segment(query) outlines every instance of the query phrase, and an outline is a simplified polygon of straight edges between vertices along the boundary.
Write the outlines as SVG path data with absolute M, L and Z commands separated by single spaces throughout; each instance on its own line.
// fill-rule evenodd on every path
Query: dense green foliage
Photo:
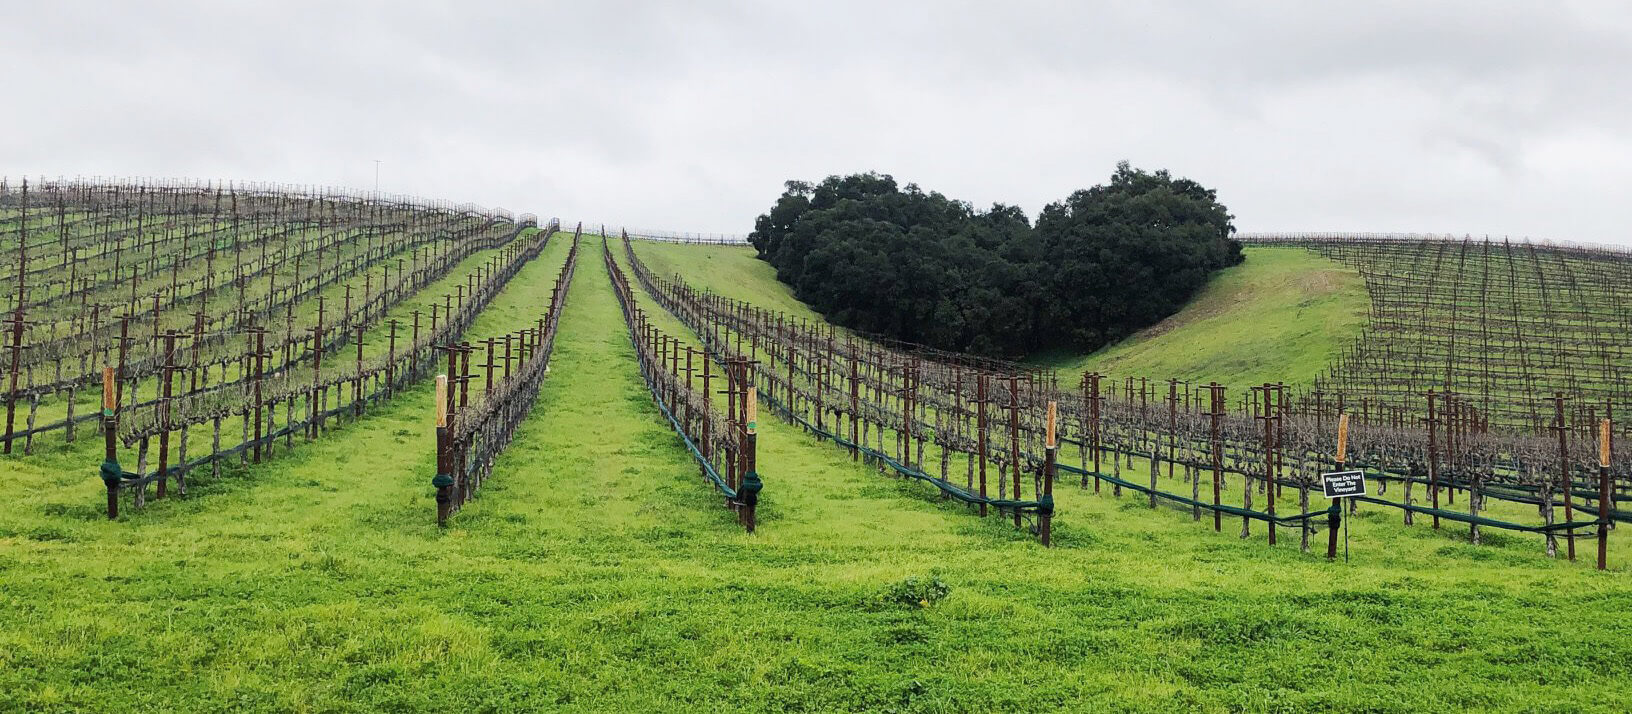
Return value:
M 771 210 L 758 218 L 750 242 L 798 297 L 839 325 L 944 349 L 1013 356 L 1049 348 L 1095 349 L 1173 314 L 1217 269 L 1242 262 L 1241 246 L 1231 238 L 1231 217 L 1214 192 L 1190 180 L 1132 169 L 1123 161 L 1109 183 L 1083 190 L 1043 209 L 1034 228 L 1020 208 L 999 204 L 985 211 L 910 184 L 901 188 L 891 176 L 872 173 L 830 177 L 817 185 L 792 180 Z

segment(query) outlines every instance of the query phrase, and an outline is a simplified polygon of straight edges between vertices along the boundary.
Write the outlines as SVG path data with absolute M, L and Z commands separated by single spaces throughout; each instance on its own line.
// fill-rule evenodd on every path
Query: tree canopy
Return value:
M 943 349 L 1011 357 L 1049 348 L 1096 349 L 1173 314 L 1217 269 L 1242 262 L 1241 247 L 1233 238 L 1232 218 L 1211 189 L 1161 171 L 1146 173 L 1121 162 L 1109 183 L 1078 191 L 1044 208 L 1034 227 L 1020 208 L 996 203 L 986 211 L 877 173 L 831 176 L 817 184 L 791 180 L 770 211 L 758 217 L 749 241 L 798 297 L 839 326 Z

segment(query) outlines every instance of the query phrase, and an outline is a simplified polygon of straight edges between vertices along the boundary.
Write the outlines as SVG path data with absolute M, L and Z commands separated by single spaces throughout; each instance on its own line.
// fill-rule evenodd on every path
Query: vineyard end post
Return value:
M 1045 452 L 1043 480 L 1044 491 L 1040 498 L 1039 515 L 1039 535 L 1042 546 L 1050 547 L 1052 539 L 1052 521 L 1054 505 L 1053 498 L 1053 488 L 1055 477 L 1057 453 L 1057 402 L 1050 400 L 1047 404 Z
M 445 527 L 451 503 L 451 488 L 454 481 L 449 474 L 448 433 L 449 429 L 448 416 L 448 376 L 444 374 L 435 378 L 435 423 L 437 472 L 432 481 L 432 485 L 436 488 L 437 521 L 438 527 Z
M 118 420 L 117 413 L 118 408 L 116 384 L 116 367 L 104 367 L 102 371 L 102 418 L 104 437 L 105 457 L 100 469 L 100 475 L 105 485 L 107 493 L 107 516 L 110 520 L 118 518 L 118 496 L 122 474 L 122 470 L 117 460 L 116 437 Z
M 1347 543 L 1346 532 L 1347 524 L 1342 522 L 1342 498 L 1333 498 L 1328 511 L 1328 560 L 1335 560 L 1338 536 L 1337 532 L 1340 524 L 1345 528 L 1345 560 L 1347 560 Z M 1337 446 L 1335 457 L 1335 464 L 1337 472 L 1344 470 L 1346 459 L 1348 416 L 1344 414 L 1339 417 Z
M 741 514 L 746 531 L 751 534 L 755 532 L 758 498 L 763 485 L 757 470 L 757 391 L 749 387 L 745 392 L 745 450 L 746 471 L 738 493 L 739 499 L 742 504 Z
M 1611 419 L 1607 417 L 1600 421 L 1600 455 L 1598 512 L 1599 518 L 1597 540 L 1597 560 L 1596 565 L 1598 570 L 1605 570 L 1607 566 L 1607 536 L 1611 524 L 1610 509 L 1612 498 L 1610 470 L 1612 436 Z

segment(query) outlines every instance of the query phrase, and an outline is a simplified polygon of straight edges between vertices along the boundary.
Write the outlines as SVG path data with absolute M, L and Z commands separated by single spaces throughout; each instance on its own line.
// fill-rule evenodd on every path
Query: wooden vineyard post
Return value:
M 1570 523 L 1574 521 L 1573 492 L 1573 481 L 1568 462 L 1568 434 L 1564 411 L 1564 397 L 1561 392 L 1554 396 L 1555 408 L 1555 430 L 1558 438 L 1559 474 L 1563 491 L 1563 499 L 1565 523 Z M 1572 562 L 1576 559 L 1575 532 L 1569 529 L 1565 534 L 1568 560 Z
M 107 491 L 107 516 L 110 520 L 118 518 L 118 495 L 123 471 L 117 462 L 116 439 L 118 420 L 117 376 L 115 367 L 105 366 L 102 371 L 102 423 L 104 436 L 105 458 L 99 470 Z
M 174 330 L 167 330 L 163 337 L 163 346 L 164 362 L 160 372 L 160 399 L 158 405 L 159 449 L 157 471 L 157 498 L 164 498 L 167 493 L 169 459 L 169 428 L 173 375 L 175 359 L 175 342 L 176 336 Z
M 1276 495 L 1272 459 L 1274 446 L 1273 425 L 1273 410 L 1275 405 L 1272 396 L 1270 385 L 1266 383 L 1262 391 L 1263 402 L 1260 417 L 1264 423 L 1264 471 L 1267 496 L 1266 503 L 1268 542 L 1271 546 L 1277 545 L 1277 531 L 1274 520 Z M 1246 531 L 1244 518 L 1243 536 Z
M 711 414 L 711 389 L 712 377 L 711 366 L 712 360 L 705 357 L 702 361 L 702 406 L 701 441 L 700 446 L 705 460 L 711 460 L 714 453 L 713 444 L 711 439 L 712 431 L 711 426 L 713 422 Z M 706 467 L 700 465 L 703 475 L 706 476 Z
M 860 452 L 859 409 L 859 383 L 857 353 L 857 347 L 852 338 L 847 337 L 847 345 L 849 357 L 850 395 L 850 436 L 852 461 L 859 461 Z
M 515 343 L 519 342 L 523 342 L 522 335 L 515 335 L 513 339 L 511 334 L 505 334 L 504 339 L 503 374 L 504 378 L 508 379 L 510 375 L 512 362 L 515 360 Z
M 758 496 L 763 486 L 757 471 L 757 390 L 745 386 L 745 417 L 744 450 L 745 473 L 742 484 L 738 491 L 739 500 L 742 505 L 739 514 L 746 531 L 751 534 L 755 532 Z
M 16 405 L 18 400 L 19 369 L 22 346 L 24 319 L 24 299 L 23 284 L 25 267 L 19 267 L 19 292 L 16 309 L 11 321 L 12 342 L 10 351 L 9 386 L 3 452 L 8 455 L 12 452 Z M 20 251 L 26 256 L 26 247 L 20 247 Z M 22 239 L 26 241 L 26 229 Z M 21 264 L 26 267 L 26 260 Z
M 726 426 L 728 433 L 735 428 L 735 420 L 738 413 L 738 404 L 737 400 L 738 390 L 737 382 L 738 376 L 735 358 L 730 358 L 723 364 L 726 381 L 725 393 L 727 397 Z M 725 479 L 727 487 L 734 490 L 738 487 L 736 467 L 740 457 L 740 452 L 731 452 L 726 455 L 726 469 Z M 727 507 L 731 505 L 728 500 Z
M 1021 465 L 1019 443 L 1019 426 L 1018 377 L 1012 374 L 1009 378 L 1009 389 L 1010 401 L 1009 405 L 1010 427 L 1010 462 L 1012 478 L 1013 496 L 1016 500 L 1020 499 L 1021 483 Z M 1017 507 L 1014 511 L 1014 523 L 1017 528 L 1023 525 L 1021 512 Z
M 1167 464 L 1168 470 L 1167 477 L 1172 478 L 1174 474 L 1177 446 L 1177 416 L 1178 394 L 1177 390 L 1178 380 L 1171 377 L 1168 381 L 1169 385 L 1168 404 L 1168 455 Z
M 694 372 L 694 348 L 688 344 L 685 353 L 686 357 L 684 370 L 685 374 L 685 379 L 684 383 L 687 389 L 692 389 Z M 691 399 L 687 399 L 685 404 L 684 423 L 689 432 L 695 422 L 695 414 L 693 408 L 693 403 Z
M 1094 492 L 1099 493 L 1101 489 L 1100 475 L 1102 451 L 1102 434 L 1101 405 L 1103 400 L 1100 390 L 1102 375 L 1096 372 L 1087 375 L 1090 393 L 1088 406 L 1090 414 L 1092 463 Z
M 265 362 L 265 351 L 264 344 L 265 330 L 261 328 L 254 328 L 255 352 L 253 359 L 254 363 L 254 385 L 253 408 L 255 412 L 254 423 L 254 435 L 253 462 L 257 464 L 261 463 L 262 454 L 263 404 L 262 382 L 264 374 Z
M 1429 483 L 1431 503 L 1436 512 L 1433 518 L 1433 528 L 1437 530 L 1440 526 L 1440 519 L 1437 513 L 1439 502 L 1437 433 L 1438 420 L 1436 410 L 1436 392 L 1431 388 L 1427 393 L 1428 414 L 1427 418 L 1428 432 L 1428 449 Z
M 977 446 L 979 485 L 979 494 L 982 500 L 980 504 L 980 517 L 988 516 L 987 492 L 988 430 L 988 417 L 987 412 L 989 375 L 983 372 L 977 375 Z
M 1223 476 L 1223 462 L 1222 445 L 1219 420 L 1223 416 L 1224 400 L 1224 387 L 1213 381 L 1209 386 L 1210 397 L 1211 447 L 1214 517 L 1215 532 L 1221 532 L 1222 524 L 1222 512 L 1218 507 L 1221 503 L 1221 495 Z
M 419 309 L 411 312 L 412 320 L 408 365 L 409 379 L 413 379 L 417 376 L 419 368 L 419 359 L 420 313 Z
M 1337 552 L 1338 530 L 1342 520 L 1342 498 L 1334 498 L 1328 509 L 1328 559 L 1335 560 Z M 1346 455 L 1348 424 L 1348 414 L 1340 414 L 1338 426 L 1337 445 L 1335 456 L 1336 471 L 1343 471 L 1346 463 Z
M 487 337 L 484 343 L 485 362 L 482 366 L 485 370 L 484 395 L 491 393 L 493 389 L 494 369 L 498 366 L 495 360 L 496 355 L 495 346 L 495 338 Z
M 1045 455 L 1043 469 L 1043 483 L 1044 491 L 1040 499 L 1038 528 L 1040 540 L 1043 546 L 1047 547 L 1051 546 L 1051 538 L 1053 507 L 1053 485 L 1055 477 L 1057 453 L 1057 401 L 1048 401 L 1047 408 L 1045 430 Z
M 354 330 L 354 338 L 356 350 L 355 365 L 355 375 L 353 381 L 353 417 L 360 417 L 363 412 L 363 337 L 366 328 L 362 325 L 358 325 Z
M 816 434 L 818 441 L 824 440 L 826 431 L 825 414 L 826 409 L 825 396 L 824 365 L 831 355 L 826 355 L 813 363 L 813 389 L 815 393 L 814 421 L 816 428 Z M 814 359 L 817 354 L 813 345 L 811 355 Z
M 457 485 L 455 492 L 457 503 L 461 507 L 470 500 L 472 489 L 469 482 L 468 465 L 468 450 L 470 446 L 471 435 L 468 431 L 463 438 L 455 439 L 456 457 L 454 463 Z M 460 358 L 460 364 L 458 384 L 459 389 L 458 404 L 461 413 L 469 406 L 469 385 L 473 377 L 469 357 L 474 350 L 468 342 L 462 342 L 458 345 L 457 352 Z
M 26 281 L 28 270 L 27 232 L 28 216 L 28 205 L 27 182 L 25 178 L 22 187 L 21 216 L 19 223 L 18 260 L 18 281 L 15 311 L 11 322 L 12 334 L 11 357 L 9 371 L 9 390 L 7 394 L 7 408 L 3 452 L 11 454 L 14 430 L 15 409 L 18 398 L 18 380 L 26 299 Z
M 1597 570 L 1605 570 L 1607 566 L 1607 538 L 1611 523 L 1610 518 L 1610 507 L 1612 500 L 1610 468 L 1612 449 L 1612 438 L 1611 419 L 1607 416 L 1600 421 L 1599 448 L 1599 478 L 1597 544 Z M 1606 403 L 1606 413 L 1610 407 Z
M 433 478 L 432 485 L 436 488 L 437 522 L 438 527 L 445 527 L 451 504 L 451 490 L 453 480 L 449 473 L 449 419 L 448 376 L 445 374 L 435 377 L 435 428 L 437 472 Z M 453 355 L 450 351 L 450 362 Z
M 398 327 L 398 320 L 392 318 L 389 322 L 387 359 L 385 365 L 385 398 L 390 398 L 393 394 L 395 374 L 395 349 Z

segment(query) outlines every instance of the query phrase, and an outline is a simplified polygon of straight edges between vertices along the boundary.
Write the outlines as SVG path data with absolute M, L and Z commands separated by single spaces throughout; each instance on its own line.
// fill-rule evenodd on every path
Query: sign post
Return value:
M 1328 559 L 1336 559 L 1337 527 L 1342 519 L 1342 499 L 1352 497 L 1367 495 L 1363 470 L 1345 470 L 1348 422 L 1348 414 L 1341 414 L 1339 418 L 1337 448 L 1335 458 L 1336 471 L 1321 474 L 1322 494 L 1333 501 L 1329 513 Z M 1348 523 L 1342 521 L 1344 541 L 1344 559 L 1348 562 Z

